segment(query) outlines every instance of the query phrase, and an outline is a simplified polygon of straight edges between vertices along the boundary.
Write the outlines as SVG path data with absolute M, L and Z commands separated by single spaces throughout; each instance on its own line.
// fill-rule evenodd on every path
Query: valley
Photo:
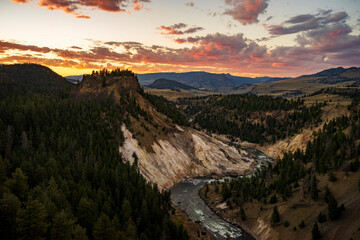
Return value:
M 0 0 L 0 240 L 352 240 L 360 240 L 360 29 L 359 0 L 330 1 L 326 0 L 187 0 L 175 1 L 153 0 Z
M 300 97 L 256 94 L 216 94 L 162 79 L 149 88 L 140 85 L 133 71 L 119 69 L 111 71 L 104 69 L 83 77 L 82 81 L 73 85 L 43 66 L 29 65 L 0 66 L 1 134 L 0 150 L 3 188 L 0 209 L 1 216 L 10 216 L 2 221 L 5 226 L 20 226 L 20 217 L 34 204 L 44 212 L 39 223 L 49 223 L 40 228 L 50 231 L 62 223 L 54 221 L 60 217 L 69 223 L 69 235 L 81 234 L 92 238 L 101 232 L 114 235 L 114 239 L 132 236 L 128 239 L 136 239 L 141 235 L 155 240 L 164 235 L 166 239 L 282 239 L 311 238 L 311 232 L 320 212 L 327 216 L 327 221 L 318 223 L 321 235 L 327 239 L 337 239 L 339 235 L 355 239 L 359 236 L 357 230 L 359 223 L 353 220 L 359 210 L 360 196 L 358 191 L 359 177 L 359 118 L 358 87 L 333 85 L 343 79 L 333 74 L 339 74 L 356 79 L 353 74 L 357 69 L 336 69 L 314 74 L 321 82 L 332 85 Z M 0 231 L 10 239 L 16 234 L 26 234 L 26 230 L 10 227 Z M 335 205 L 336 218 L 330 220 L 329 195 Z M 281 219 L 273 223 L 272 216 L 276 205 Z M 86 219 L 80 210 L 91 208 L 94 213 Z M 164 227 L 151 234 L 148 230 L 155 223 Z M 10 201 L 18 202 L 9 213 Z M 15 186 L 21 183 L 23 190 L 19 192 Z M 286 79 L 274 81 L 280 85 Z M 270 84 L 266 82 L 252 87 Z M 44 190 L 38 187 L 45 183 Z M 51 136 L 48 142 L 44 136 Z M 155 203 L 159 208 L 152 208 Z

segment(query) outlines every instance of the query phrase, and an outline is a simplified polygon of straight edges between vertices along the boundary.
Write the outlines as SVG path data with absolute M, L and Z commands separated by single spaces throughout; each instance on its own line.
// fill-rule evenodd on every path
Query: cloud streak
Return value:
M 324 11 L 314 15 L 309 14 L 303 15 L 298 15 L 289 19 L 283 23 L 279 25 L 272 25 L 268 27 L 268 30 L 271 35 L 284 35 L 303 32 L 305 31 L 319 29 L 324 27 L 329 24 L 342 23 L 348 18 L 348 14 L 345 12 L 339 12 L 333 13 L 330 11 Z
M 180 23 L 169 26 L 166 26 L 162 25 L 156 29 L 161 30 L 163 35 L 181 35 L 195 33 L 199 31 L 204 30 L 204 28 L 200 27 L 195 27 L 197 26 L 187 28 L 188 26 L 188 25 L 183 23 Z M 186 28 L 188 29 L 183 29 Z

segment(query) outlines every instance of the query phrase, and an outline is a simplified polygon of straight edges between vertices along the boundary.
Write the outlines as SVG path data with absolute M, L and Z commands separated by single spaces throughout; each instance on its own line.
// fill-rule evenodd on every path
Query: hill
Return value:
M 351 85 L 357 82 L 360 78 L 360 68 L 353 67 L 347 69 L 341 68 L 328 69 L 311 75 L 306 75 L 294 78 L 272 82 L 261 83 L 249 88 L 243 92 L 247 93 L 265 95 L 270 95 L 290 97 L 294 97 L 306 95 L 311 94 L 322 89 L 333 87 L 339 87 Z
M 158 89 L 164 89 L 179 90 L 183 89 L 184 90 L 190 90 L 192 89 L 197 90 L 197 89 L 191 86 L 177 82 L 177 81 L 165 79 L 161 78 L 163 79 L 158 79 L 146 87 Z
M 30 91 L 36 92 L 47 93 L 53 93 L 57 91 L 72 86 L 64 78 L 54 72 L 49 68 L 41 65 L 33 64 L 15 64 L 13 65 L 0 65 L 0 84 L 3 94 L 6 90 L 9 94 L 14 94 L 15 92 L 19 94 L 23 94 Z
M 269 79 L 271 77 L 261 77 L 257 78 L 243 77 L 233 76 L 230 74 L 217 74 L 205 72 L 196 72 L 176 73 L 172 72 L 166 73 L 160 73 L 138 74 L 137 76 L 141 85 L 148 85 L 157 79 L 163 78 L 176 81 L 185 84 L 189 85 L 196 88 L 209 88 L 229 86 L 234 86 L 242 84 L 253 84 L 263 82 Z

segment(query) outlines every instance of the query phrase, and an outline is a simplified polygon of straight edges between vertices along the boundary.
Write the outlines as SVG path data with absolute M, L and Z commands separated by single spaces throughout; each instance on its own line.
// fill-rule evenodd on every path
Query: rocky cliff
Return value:
M 239 150 L 232 146 L 227 145 L 220 141 L 194 129 L 186 128 L 174 133 L 168 135 L 167 138 L 157 141 L 152 144 L 153 151 L 149 152 L 144 148 L 140 146 L 137 140 L 132 137 L 132 133 L 124 126 L 122 127 L 125 137 L 125 143 L 119 149 L 125 159 L 133 163 L 134 157 L 138 157 L 138 165 L 141 173 L 150 181 L 158 184 L 159 188 L 169 188 L 175 183 L 187 178 L 211 176 L 211 177 L 234 176 L 242 175 L 251 171 L 255 164 L 252 156 L 244 150 Z
M 121 127 L 125 138 L 124 144 L 118 148 L 124 159 L 133 164 L 134 158 L 138 158 L 138 168 L 147 180 L 157 184 L 160 189 L 168 189 L 175 183 L 187 178 L 193 177 L 216 176 L 220 177 L 225 176 L 236 176 L 244 174 L 251 171 L 255 164 L 254 158 L 247 152 L 228 145 L 204 133 L 188 127 L 178 126 L 168 117 L 157 111 L 156 107 L 151 104 L 149 100 L 144 97 L 136 77 L 127 76 L 117 77 L 103 78 L 99 76 L 87 76 L 79 85 L 73 95 L 75 99 L 85 100 L 94 99 L 102 100 L 112 97 L 116 104 L 127 104 L 125 100 L 126 96 L 131 96 L 131 101 L 136 101 L 136 108 L 141 109 L 143 115 L 134 115 L 128 107 L 122 106 L 129 111 L 126 117 L 130 120 Z

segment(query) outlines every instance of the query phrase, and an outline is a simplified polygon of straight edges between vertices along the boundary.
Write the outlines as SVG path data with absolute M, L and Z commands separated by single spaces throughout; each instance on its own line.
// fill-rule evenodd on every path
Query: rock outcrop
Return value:
M 168 189 L 175 183 L 187 178 L 209 176 L 213 177 L 234 176 L 242 175 L 251 171 L 256 164 L 253 157 L 247 152 L 228 145 L 204 133 L 188 127 L 180 127 L 175 125 L 172 120 L 163 114 L 157 111 L 156 107 L 147 99 L 144 96 L 136 77 L 130 76 L 108 77 L 95 75 L 91 76 L 85 76 L 83 80 L 72 94 L 73 98 L 80 101 L 95 99 L 100 101 L 108 99 L 109 97 L 113 98 L 115 103 L 119 105 L 124 104 L 129 104 L 129 100 L 137 102 L 129 108 L 140 108 L 143 113 L 141 116 L 136 111 L 123 106 L 128 111 L 124 113 L 128 119 L 127 127 L 123 124 L 122 129 L 125 139 L 124 144 L 118 148 L 125 160 L 133 163 L 135 154 L 138 159 L 138 166 L 140 171 L 145 177 L 149 181 L 157 184 L 160 189 Z
M 247 152 L 224 143 L 199 131 L 188 128 L 168 135 L 167 139 L 154 142 L 152 146 L 153 151 L 149 152 L 144 148 L 140 146 L 137 140 L 132 137 L 132 133 L 124 126 L 122 128 L 125 138 L 125 142 L 119 149 L 125 159 L 133 164 L 135 153 L 138 158 L 138 165 L 140 172 L 144 175 L 146 179 L 157 184 L 160 189 L 168 189 L 175 183 L 180 181 L 186 178 L 211 176 L 212 177 L 237 176 L 245 174 L 250 172 L 256 164 L 253 157 Z

